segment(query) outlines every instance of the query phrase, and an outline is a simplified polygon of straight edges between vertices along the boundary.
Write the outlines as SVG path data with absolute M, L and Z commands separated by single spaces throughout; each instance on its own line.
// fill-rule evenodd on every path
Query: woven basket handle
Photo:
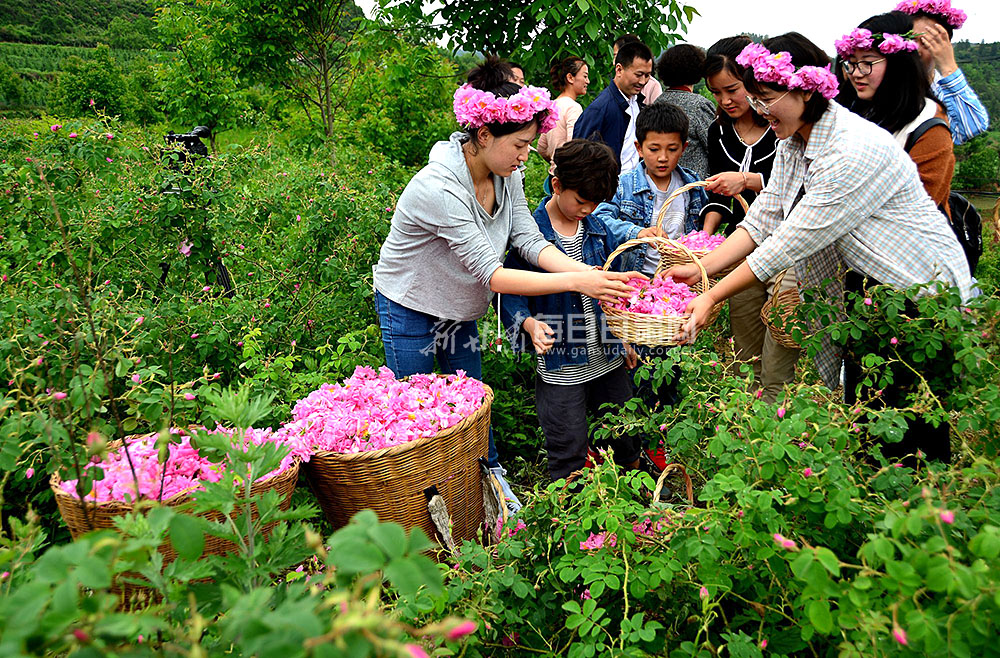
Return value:
M 685 481 L 686 496 L 690 504 L 694 506 L 693 483 L 691 478 L 682 464 L 676 463 L 672 463 L 667 465 L 661 473 L 657 481 L 653 495 L 652 502 L 654 505 L 659 503 L 660 496 L 667 476 L 673 471 L 680 471 Z
M 770 297 L 772 308 L 776 307 L 778 294 L 781 290 L 781 283 L 788 270 L 784 269 L 778 274 L 773 285 Z
M 609 255 L 602 269 L 606 272 L 610 267 L 611 263 L 620 255 L 633 247 L 643 244 L 660 244 L 675 248 L 683 252 L 698 268 L 702 277 L 703 285 L 703 289 L 706 293 L 710 287 L 708 275 L 704 267 L 696 256 L 684 245 L 676 241 L 664 238 L 654 236 L 645 238 L 634 238 L 623 243 Z M 654 276 L 659 273 L 663 262 L 661 257 L 661 264 L 654 273 Z
M 710 184 L 706 181 L 695 181 L 679 188 L 672 193 L 665 201 L 656 219 L 655 225 L 662 231 L 662 224 L 667 210 L 674 200 L 675 200 L 682 194 L 692 189 L 704 187 Z M 749 210 L 749 206 L 740 194 L 733 195 L 742 206 L 745 214 Z

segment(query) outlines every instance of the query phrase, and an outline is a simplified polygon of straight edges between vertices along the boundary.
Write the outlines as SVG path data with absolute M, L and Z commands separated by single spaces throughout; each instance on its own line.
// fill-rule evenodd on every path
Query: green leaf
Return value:
M 369 529 L 368 533 L 376 545 L 378 545 L 390 560 L 397 558 L 403 555 L 407 547 L 407 539 L 405 531 L 401 526 L 395 523 L 381 523 Z
M 177 514 L 171 519 L 169 527 L 169 536 L 172 544 L 179 557 L 190 561 L 197 560 L 203 553 L 205 541 L 200 521 L 194 517 L 184 514 Z
M 810 621 L 815 629 L 819 632 L 825 634 L 829 634 L 833 629 L 833 621 L 830 609 L 829 602 L 825 600 L 815 600 L 810 602 L 807 608 L 807 613 Z
M 840 565 L 839 560 L 835 554 L 830 550 L 824 547 L 820 547 L 815 550 L 816 558 L 827 570 L 830 574 L 836 577 L 840 575 Z

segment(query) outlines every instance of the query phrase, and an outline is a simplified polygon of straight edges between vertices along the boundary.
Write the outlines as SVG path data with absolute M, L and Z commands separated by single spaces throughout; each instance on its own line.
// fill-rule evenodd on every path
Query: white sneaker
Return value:
M 503 492 L 507 509 L 510 515 L 516 514 L 522 508 L 522 504 L 513 492 L 509 484 L 505 478 L 506 470 L 501 466 L 488 469 L 497 480 Z

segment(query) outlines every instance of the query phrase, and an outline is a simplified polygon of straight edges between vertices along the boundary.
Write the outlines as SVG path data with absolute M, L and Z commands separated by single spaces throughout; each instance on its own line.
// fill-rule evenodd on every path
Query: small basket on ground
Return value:
M 62 479 L 56 472 L 50 478 L 50 487 L 54 495 L 59 511 L 74 540 L 93 530 L 114 529 L 116 517 L 124 516 L 134 509 L 134 503 L 119 501 L 83 501 L 61 489 Z M 297 483 L 300 464 L 299 458 L 295 458 L 291 466 L 274 476 L 262 481 L 258 480 L 251 488 L 252 494 L 257 495 L 274 489 L 281 497 L 280 508 L 287 511 L 291 503 L 291 497 Z M 141 600 L 152 600 L 152 594 L 149 589 L 132 583 L 119 581 L 112 584 L 112 590 L 118 594 L 123 606 Z M 203 555 L 222 555 L 233 551 L 237 548 L 231 542 L 206 534 Z M 192 491 L 184 491 L 162 501 L 163 506 L 180 507 L 192 500 Z M 177 555 L 171 543 L 167 540 L 157 548 L 163 556 L 164 567 L 173 562 Z M 199 516 L 215 521 L 223 520 L 220 513 L 206 513 Z M 113 452 L 122 447 L 123 442 L 118 440 L 108 443 L 108 449 Z M 138 435 L 125 437 L 126 442 L 136 439 Z M 272 524 L 264 529 L 265 535 L 272 529 Z M 256 506 L 251 513 L 256 519 Z M 137 578 L 138 574 L 123 574 Z
M 475 539 L 485 517 L 479 458 L 487 455 L 493 390 L 484 384 L 485 393 L 482 405 L 469 416 L 432 436 L 381 449 L 354 453 L 316 451 L 305 466 L 306 475 L 326 517 L 335 529 L 345 526 L 353 515 L 364 509 L 373 509 L 381 522 L 396 522 L 408 530 L 418 526 L 432 539 L 438 535 L 428 510 L 428 501 L 434 489 L 444 499 L 452 524 L 452 536 L 456 542 L 467 539 Z
M 601 306 L 606 318 L 607 325 L 612 334 L 627 343 L 652 347 L 679 345 L 678 335 L 691 316 L 690 314 L 660 316 L 617 309 L 609 304 L 602 302 Z M 703 294 L 710 289 L 711 283 L 705 270 L 695 255 L 685 246 L 675 241 L 658 237 L 632 239 L 623 243 L 609 255 L 603 269 L 608 270 L 612 262 L 625 251 L 639 245 L 654 245 L 660 252 L 662 258 L 654 276 L 666 269 L 665 262 L 663 258 L 664 248 L 669 246 L 680 250 L 685 253 L 690 261 L 697 265 L 702 278 L 690 287 L 697 294 Z M 715 305 L 705 324 L 711 324 L 718 316 L 720 305 Z
M 761 308 L 760 315 L 761 320 L 765 325 L 775 342 L 788 349 L 799 349 L 800 345 L 784 327 L 779 327 L 775 322 L 774 317 L 776 313 L 784 325 L 794 314 L 796 309 L 801 302 L 798 287 L 782 290 L 781 283 L 788 270 L 784 270 L 777 275 L 773 286 L 772 293 L 765 301 Z
M 673 201 L 682 194 L 692 189 L 709 185 L 708 181 L 697 181 L 685 185 L 679 188 L 667 198 L 660 211 L 655 224 L 662 229 L 662 225 L 667 210 Z M 661 256 L 666 262 L 664 269 L 687 262 L 686 254 L 672 247 L 662 247 Z M 712 276 L 712 280 L 718 280 L 736 269 L 745 259 L 741 259 Z M 690 251 L 699 259 L 703 258 L 712 251 L 705 249 L 695 249 Z M 737 194 L 733 197 L 740 203 L 745 213 L 749 211 L 749 206 L 741 195 Z

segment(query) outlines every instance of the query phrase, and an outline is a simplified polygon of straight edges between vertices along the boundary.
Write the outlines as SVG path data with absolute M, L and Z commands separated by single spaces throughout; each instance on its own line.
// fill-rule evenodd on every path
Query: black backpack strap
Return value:
M 909 135 L 905 144 L 904 151 L 909 152 L 915 144 L 927 131 L 936 126 L 940 125 L 945 127 L 950 131 L 950 126 L 946 121 L 938 117 L 934 117 L 925 121 L 915 128 Z

